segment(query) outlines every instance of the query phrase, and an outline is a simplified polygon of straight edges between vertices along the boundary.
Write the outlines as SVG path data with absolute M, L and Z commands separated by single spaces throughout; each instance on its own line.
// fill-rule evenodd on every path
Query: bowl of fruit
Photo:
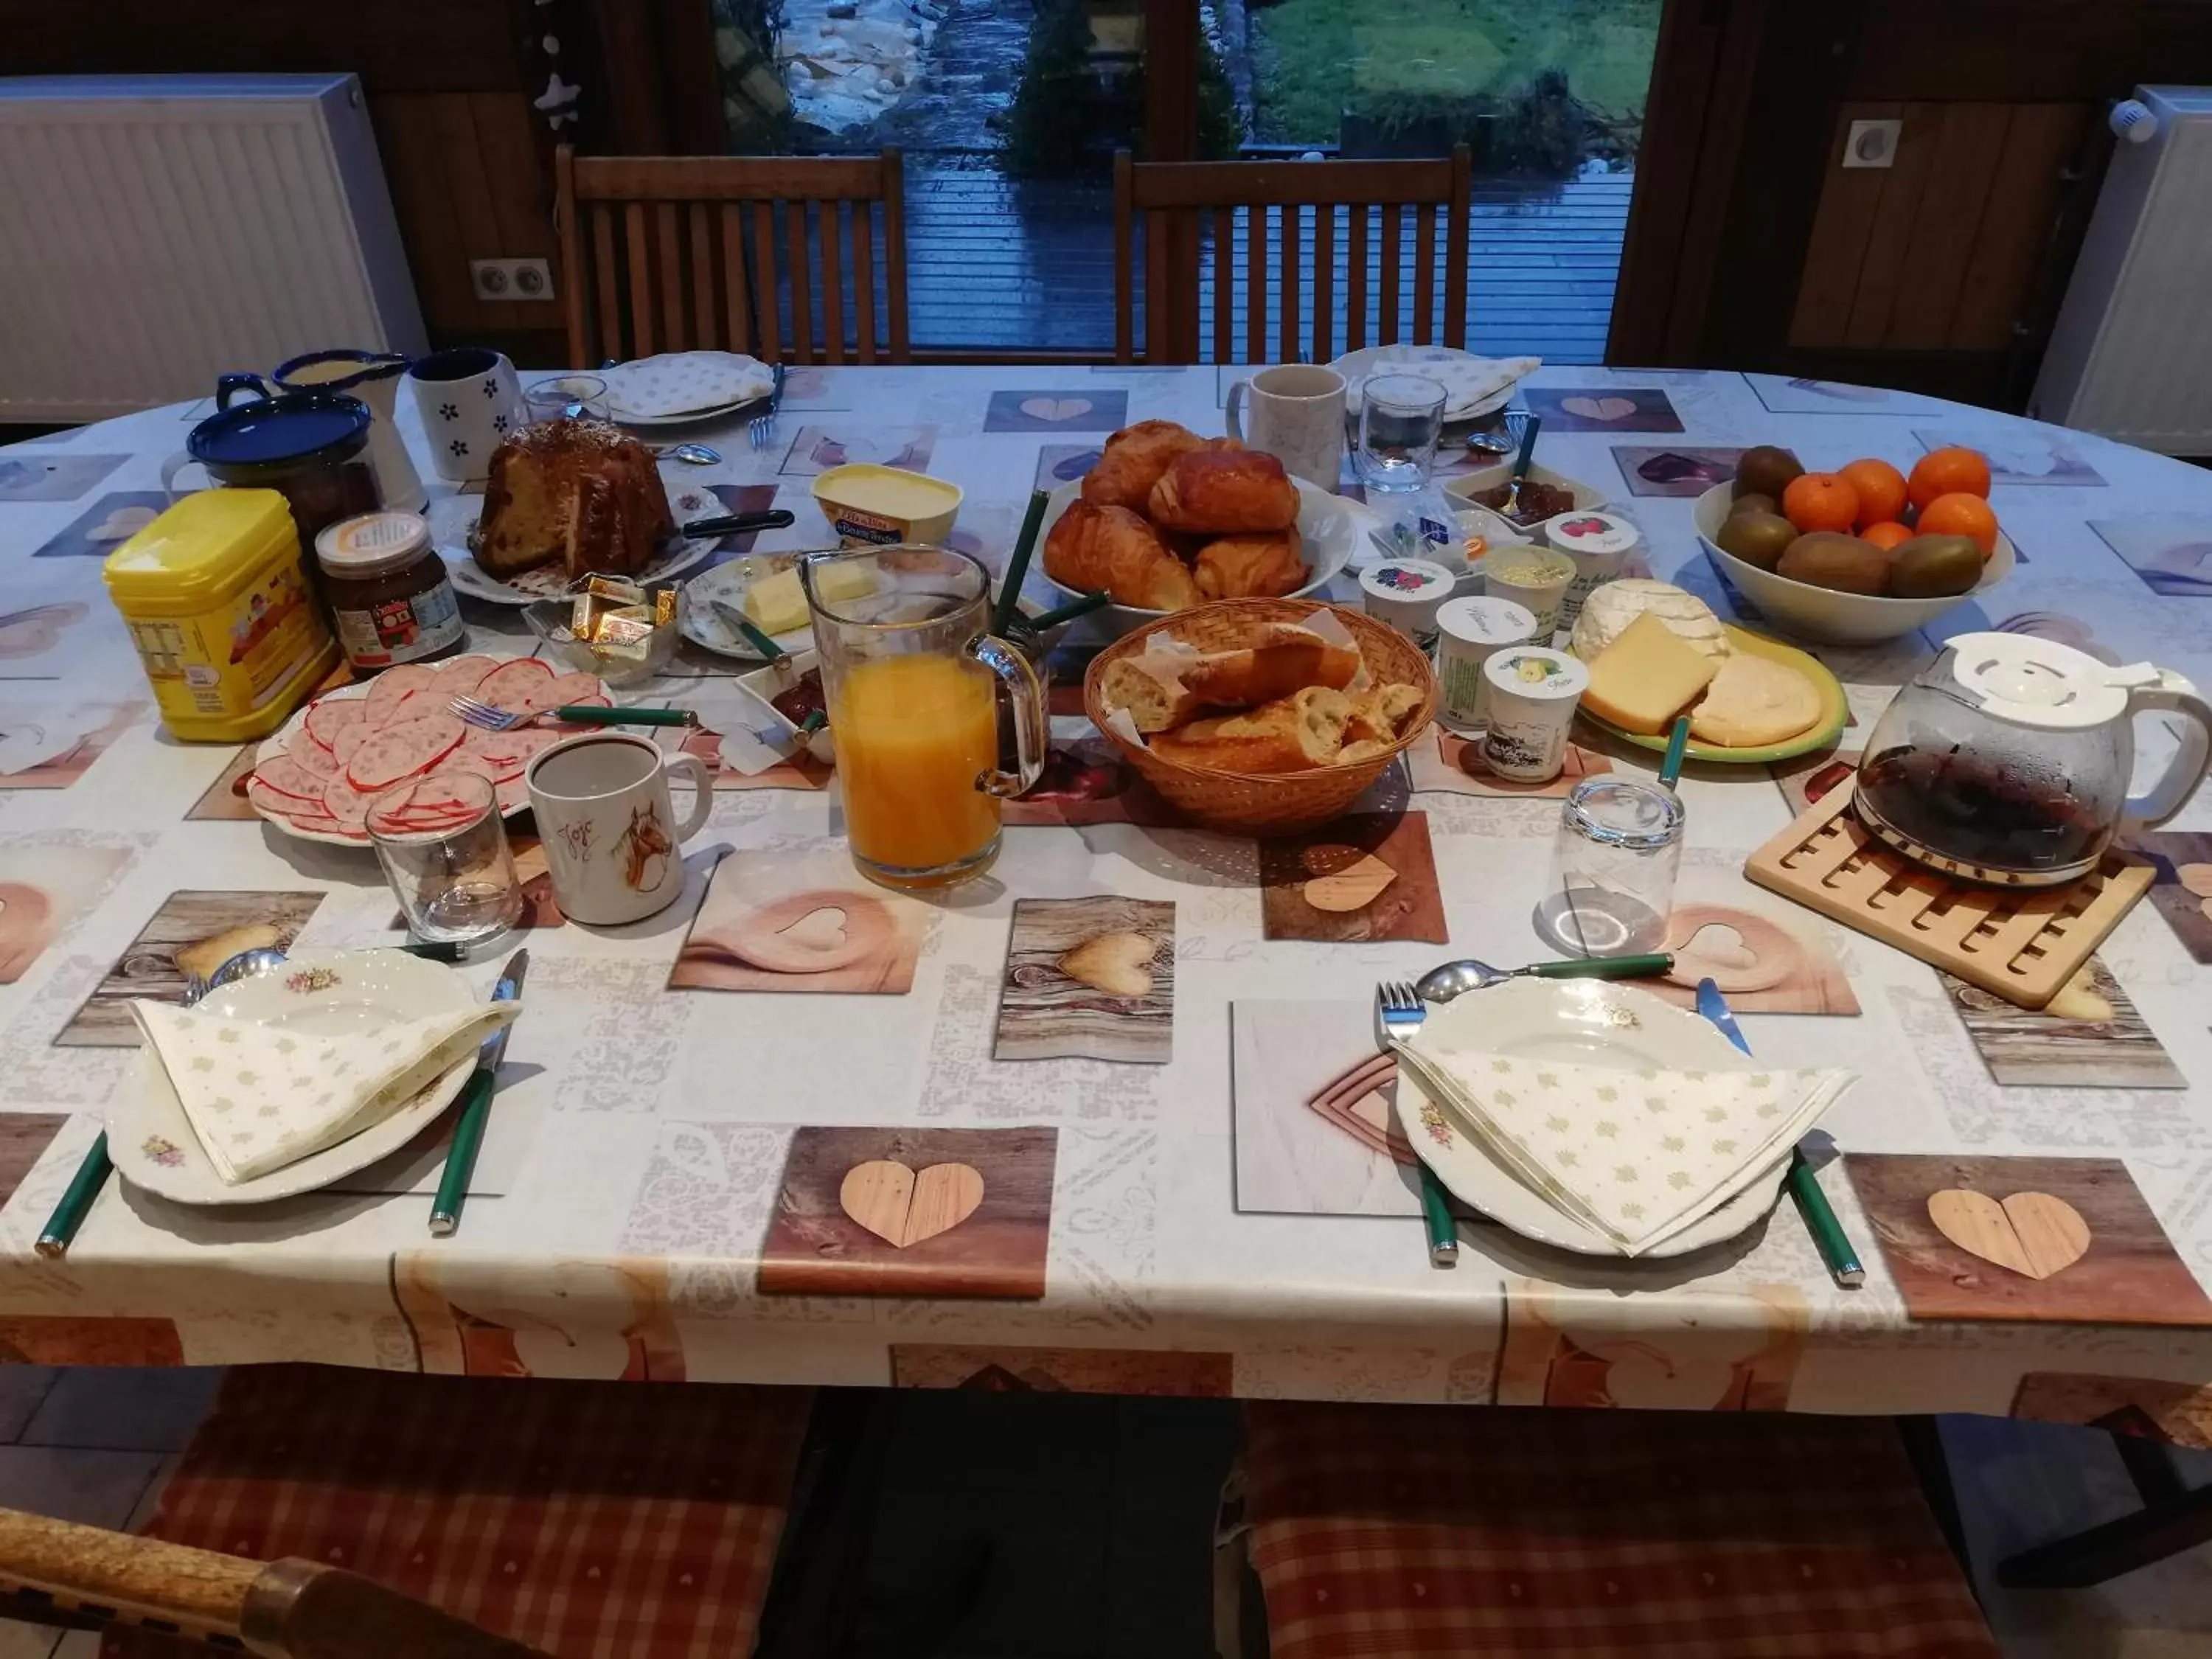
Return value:
M 1778 628 L 1812 640 L 1845 644 L 1875 643 L 1909 635 L 1970 596 L 1987 592 L 2011 574 L 2016 555 L 1989 505 L 1990 471 L 1984 457 L 1962 447 L 1946 447 L 1923 455 L 1906 474 L 1882 459 L 1860 459 L 1833 472 L 1808 472 L 1786 449 L 1764 445 L 1745 452 L 1734 481 L 1715 485 L 1695 501 L 1693 520 L 1709 557 L 1725 579 Z

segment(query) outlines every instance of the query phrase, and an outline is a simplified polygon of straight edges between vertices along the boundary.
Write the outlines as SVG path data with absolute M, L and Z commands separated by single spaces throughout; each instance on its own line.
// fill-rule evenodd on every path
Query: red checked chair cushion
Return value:
M 264 1560 L 290 1556 L 345 1567 L 505 1636 L 568 1659 L 600 1656 L 749 1656 L 768 1589 L 812 1397 L 807 1389 L 459 1377 L 288 1365 L 232 1369 L 213 1412 L 191 1440 L 146 1533 L 160 1539 Z M 111 1631 L 107 1655 L 204 1653 L 161 1637 Z
M 1894 1426 L 1886 1420 L 1747 1414 L 1253 1403 L 1246 1410 L 1249 1556 L 1264 1592 L 1273 1659 L 1413 1659 L 1534 1656 L 1632 1659 L 1996 1659 L 1996 1647 L 1922 1496 Z

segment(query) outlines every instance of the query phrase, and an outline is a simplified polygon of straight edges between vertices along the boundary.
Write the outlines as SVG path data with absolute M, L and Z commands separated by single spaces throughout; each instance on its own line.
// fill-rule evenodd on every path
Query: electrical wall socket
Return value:
M 544 258 L 477 259 L 470 261 L 473 291 L 477 298 L 487 301 L 550 301 L 556 297 L 548 260 Z

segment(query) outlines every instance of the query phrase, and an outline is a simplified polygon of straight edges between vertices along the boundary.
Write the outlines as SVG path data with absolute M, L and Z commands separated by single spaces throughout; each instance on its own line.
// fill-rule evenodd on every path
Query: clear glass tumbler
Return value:
M 562 418 L 573 408 L 579 416 L 601 420 L 607 418 L 609 386 L 604 379 L 590 374 L 572 374 L 534 382 L 523 392 L 528 421 L 533 424 Z
M 411 933 L 422 940 L 467 944 L 490 939 L 518 923 L 523 912 L 523 895 L 505 836 L 495 788 L 487 778 L 463 774 L 428 782 L 400 783 L 372 800 L 364 824 Z
M 1361 387 L 1358 447 L 1355 464 L 1358 476 L 1369 490 L 1389 493 L 1417 491 L 1428 483 L 1442 431 L 1448 394 L 1443 384 L 1418 374 L 1391 373 L 1369 376 Z
M 1601 775 L 1577 785 L 1564 804 L 1561 823 L 1555 837 L 1551 876 L 1534 920 L 1545 940 L 1565 953 L 1588 957 L 1651 953 L 1663 950 L 1680 854 L 1685 810 L 1674 792 L 1653 783 Z

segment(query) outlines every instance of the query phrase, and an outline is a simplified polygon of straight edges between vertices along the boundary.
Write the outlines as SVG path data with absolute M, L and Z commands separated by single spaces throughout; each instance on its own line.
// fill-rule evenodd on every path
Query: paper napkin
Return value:
M 623 363 L 602 372 L 609 388 L 610 406 L 617 414 L 655 418 L 716 408 L 769 395 L 774 386 L 773 372 L 760 362 L 744 354 L 706 350 L 662 354 Z
M 1452 1109 L 1513 1174 L 1567 1215 L 1602 1235 L 1631 1256 L 1657 1244 L 1709 1214 L 1776 1163 L 1855 1079 L 1846 1070 L 1709 1071 L 1626 1070 L 1515 1058 L 1454 1044 L 1425 1029 L 1395 1048 L 1423 1090 Z
M 520 1013 L 520 1002 L 507 1000 L 339 1036 L 320 1036 L 138 1000 L 129 1005 L 142 1032 L 167 1075 L 210 1161 L 226 1182 L 235 1183 L 264 1175 L 339 1143 L 389 1115 Z

